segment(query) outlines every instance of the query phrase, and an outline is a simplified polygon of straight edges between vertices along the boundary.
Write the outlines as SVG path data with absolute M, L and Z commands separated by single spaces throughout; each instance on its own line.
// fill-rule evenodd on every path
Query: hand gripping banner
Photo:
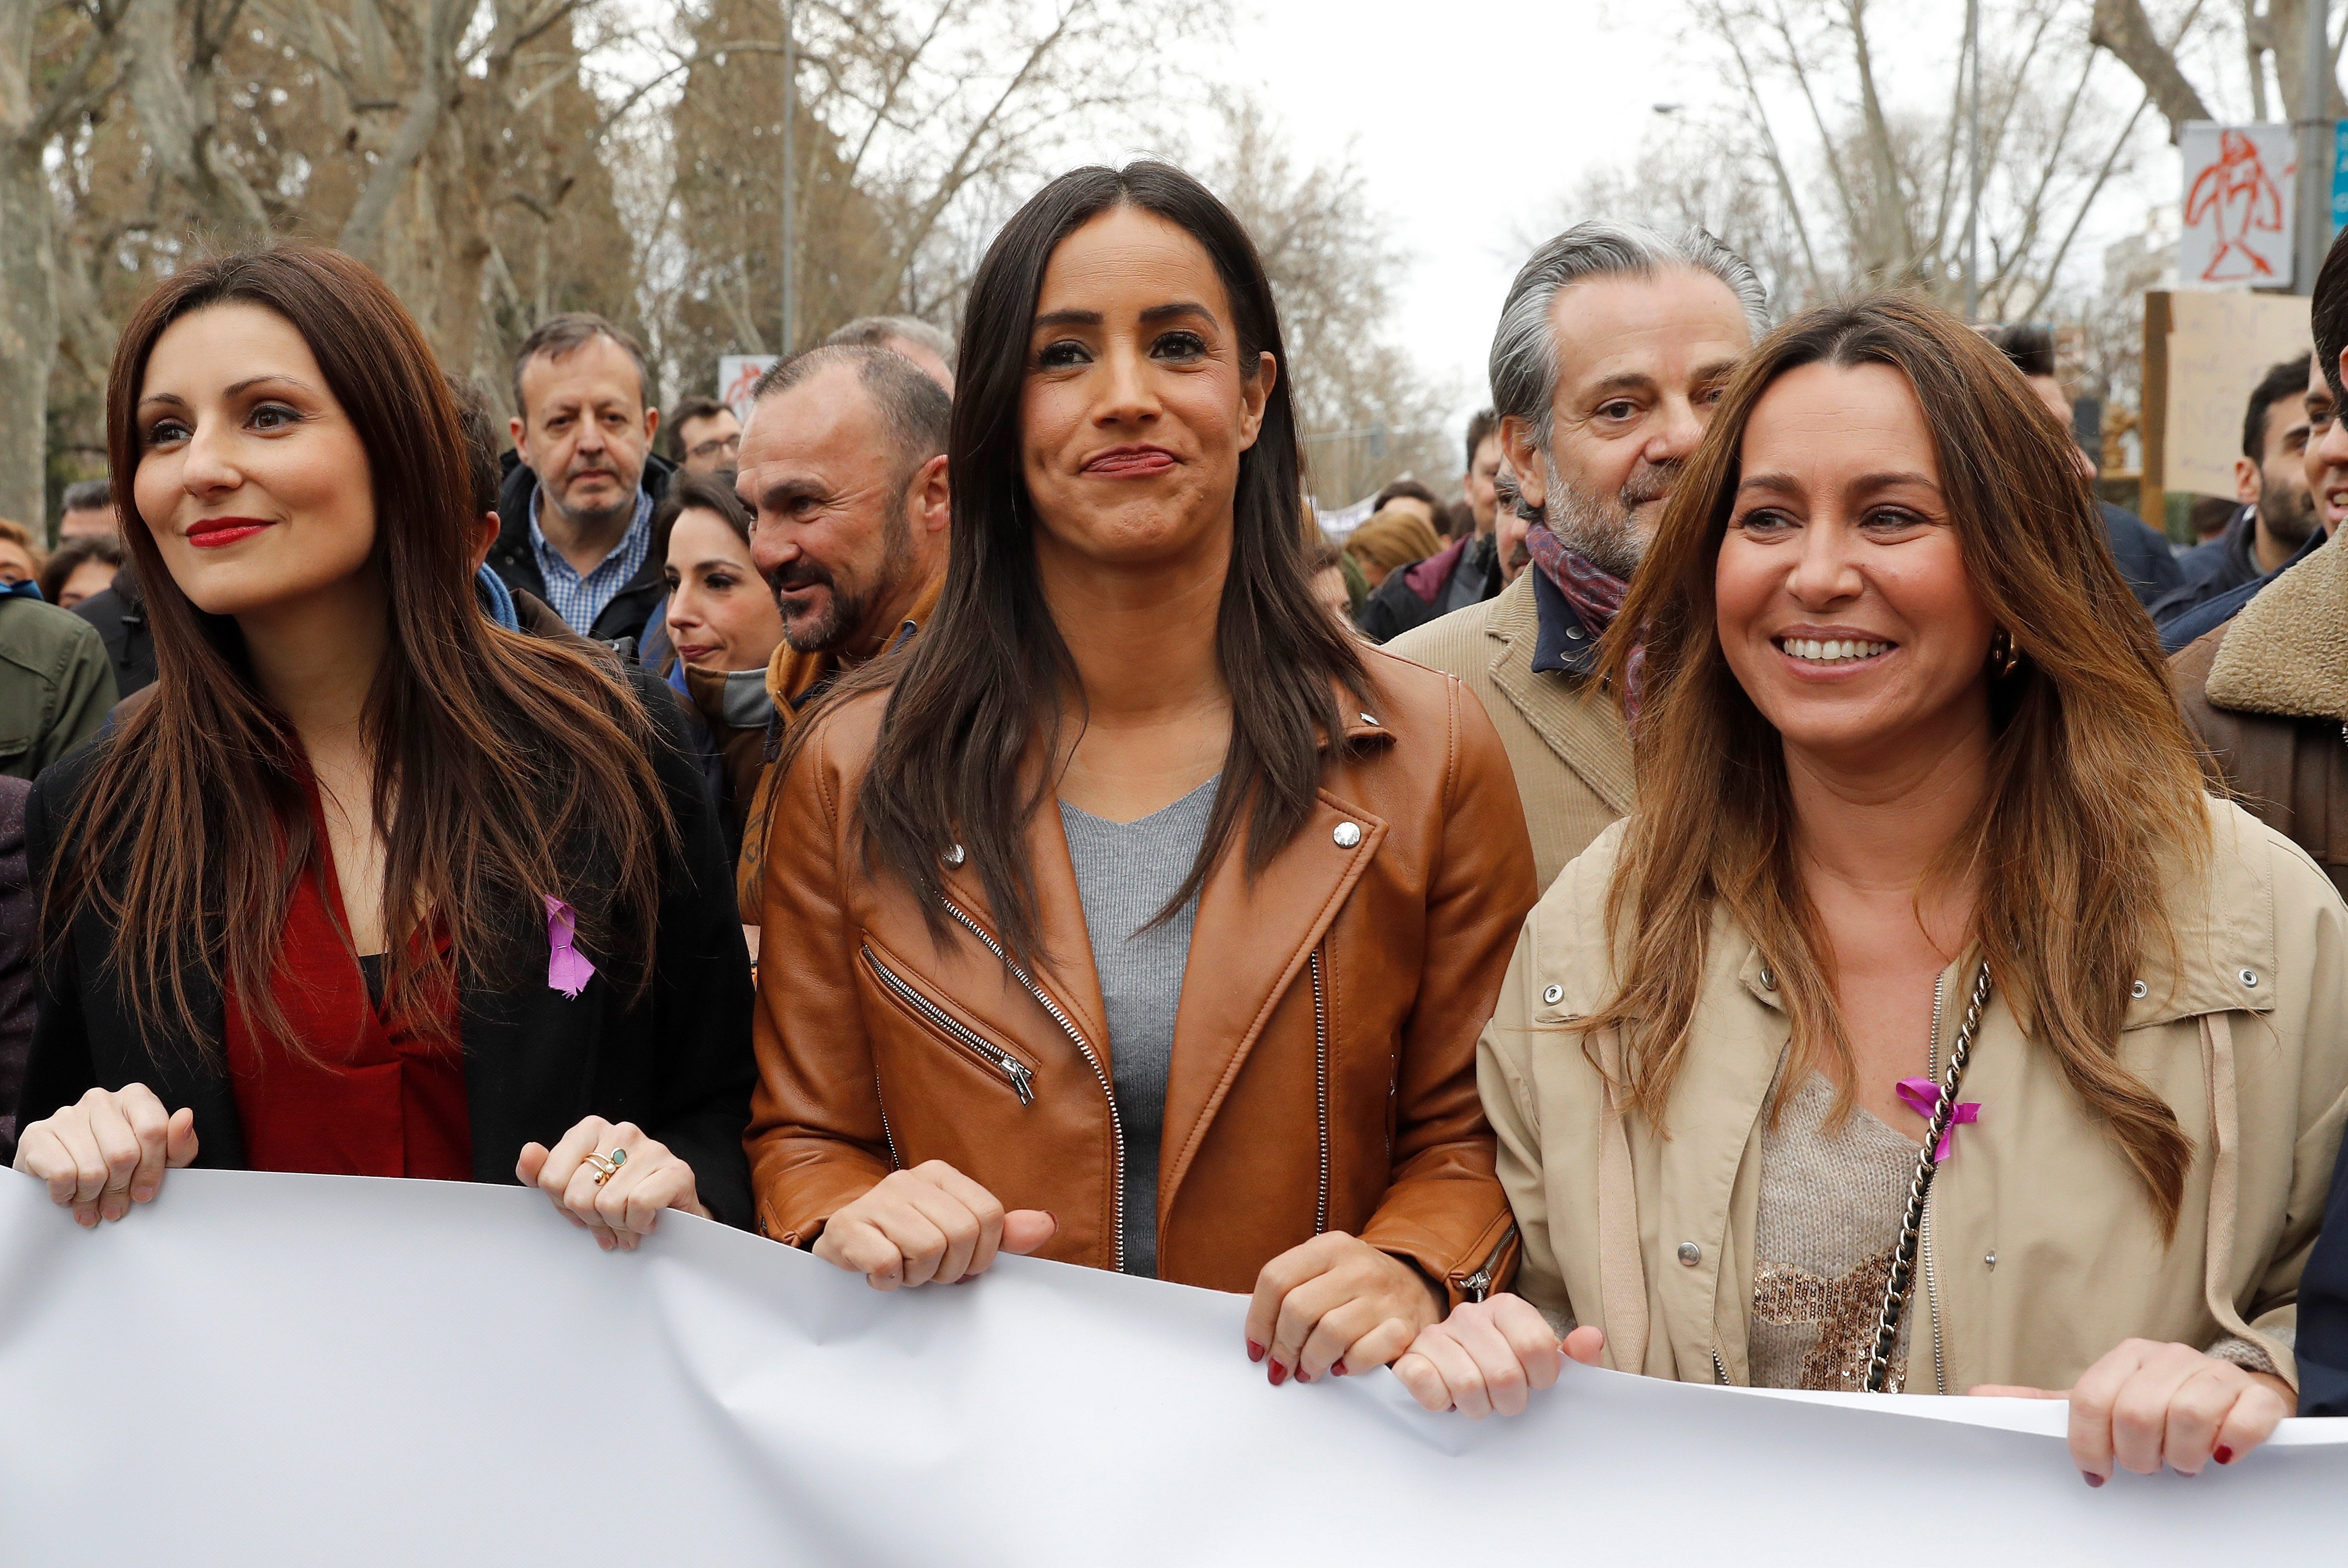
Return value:
M 2348 1462 L 2348 1422 L 2296 1421 L 2230 1469 L 2082 1486 L 2063 1449 L 2059 1404 L 1773 1395 L 1651 1381 L 1575 1367 L 1522 1419 L 1478 1423 L 1421 1413 L 1386 1373 L 1274 1389 L 1242 1354 L 1241 1298 L 1014 1258 L 973 1284 L 887 1295 L 785 1247 L 673 1213 L 639 1252 L 604 1254 L 533 1192 L 474 1185 L 184 1171 L 126 1222 L 83 1233 L 29 1177 L 0 1176 L 0 1563 L 396 1565 L 1072 1565 L 1546 1563 L 1881 1563 L 1889 1558 L 2032 1563 L 2326 1561 L 2337 1555 Z

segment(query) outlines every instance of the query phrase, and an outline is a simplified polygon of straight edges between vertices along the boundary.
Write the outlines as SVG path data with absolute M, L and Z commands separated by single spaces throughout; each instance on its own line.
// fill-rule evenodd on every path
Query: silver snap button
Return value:
M 2255 988 L 2260 983 L 2259 975 L 2253 970 L 2245 967 L 2240 973 L 2239 978 L 2245 988 Z
M 1551 984 L 1545 988 L 1542 994 L 1544 1003 L 1554 1006 L 1561 1001 L 1563 992 L 1560 985 Z
M 1993 1250 L 1986 1253 L 1984 1259 L 1985 1266 L 1993 1270 L 1996 1265 L 1997 1258 L 1996 1253 Z
M 2132 998 L 2139 1000 L 2144 999 L 2148 994 L 2148 986 L 2147 983 L 2139 979 L 2130 985 L 2130 995 Z
M 1569 638 L 1572 640 L 1581 640 L 1585 634 L 1580 626 L 1567 626 L 1566 632 Z
M 1338 847 L 1347 849 L 1354 848 L 1362 841 L 1363 834 L 1360 826 L 1348 820 L 1338 825 L 1334 831 L 1334 841 Z
M 960 843 L 950 844 L 940 859 L 949 867 L 957 867 L 963 863 L 966 857 L 964 849 Z
M 1764 966 L 1759 973 L 1759 979 L 1765 989 L 1775 991 L 1776 987 L 1774 973 L 1770 968 Z
M 1694 1266 L 1700 1263 L 1702 1255 L 1702 1250 L 1698 1244 L 1692 1242 L 1684 1242 L 1677 1246 L 1676 1254 L 1679 1262 L 1684 1265 Z
M 1371 713 L 1364 712 L 1359 715 L 1361 722 L 1366 725 L 1376 727 L 1379 721 Z

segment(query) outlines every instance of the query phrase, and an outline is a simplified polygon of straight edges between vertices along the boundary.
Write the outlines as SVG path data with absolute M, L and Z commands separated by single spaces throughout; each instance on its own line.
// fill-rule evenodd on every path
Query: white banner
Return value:
M 0 1175 L 0 1561 L 11 1563 L 510 1565 L 644 1568 L 660 1564 L 1079 1565 L 1678 1563 L 2253 1563 L 2337 1560 L 2348 1470 L 2347 1422 L 2298 1421 L 2229 1470 L 2082 1484 L 2064 1452 L 2058 1404 L 1769 1396 L 1577 1369 L 1526 1418 L 1478 1423 L 1420 1413 L 1386 1373 L 1275 1390 L 1243 1357 L 1240 1298 L 1014 1258 L 973 1284 L 883 1295 L 798 1252 L 675 1214 L 639 1253 L 604 1255 L 532 1192 L 469 1185 L 180 1171 L 152 1208 L 85 1233 L 28 1177 Z

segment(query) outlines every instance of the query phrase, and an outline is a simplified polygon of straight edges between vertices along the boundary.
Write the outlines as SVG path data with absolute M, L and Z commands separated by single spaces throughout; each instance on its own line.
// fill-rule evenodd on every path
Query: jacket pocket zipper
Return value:
M 1096 1053 L 1065 1012 L 974 918 L 942 893 L 938 900 L 947 913 L 988 948 L 1059 1026 L 1087 1062 L 1104 1093 L 1112 1130 L 1112 1272 L 1122 1272 L 1124 1255 L 1123 1202 L 1125 1170 L 1125 1138 L 1113 1085 Z
M 1332 1183 L 1329 1033 L 1324 982 L 1320 951 L 1316 948 L 1308 957 L 1314 1011 L 1319 1174 L 1314 1234 L 1319 1235 L 1328 1231 L 1331 1187 Z
M 889 968 L 869 944 L 862 950 L 865 959 L 886 988 L 957 1046 L 1006 1082 L 1025 1106 L 1033 1104 L 1032 1070 L 1022 1061 L 960 1023 Z
M 1466 1301 L 1480 1303 L 1488 1299 L 1498 1264 L 1509 1243 L 1519 1233 L 1517 1226 L 1512 1221 L 1505 1229 L 1498 1242 L 1475 1272 L 1464 1276 L 1455 1276 L 1454 1283 Z
M 1715 1346 L 1710 1353 L 1717 1384 L 1721 1386 L 1729 1386 L 1731 1381 L 1723 1358 L 1718 1348 Z

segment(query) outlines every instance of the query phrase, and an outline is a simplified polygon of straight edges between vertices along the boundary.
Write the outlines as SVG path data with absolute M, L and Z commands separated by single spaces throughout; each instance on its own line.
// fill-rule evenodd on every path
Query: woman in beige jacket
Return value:
M 2348 908 L 2303 852 L 2230 804 L 2205 799 L 2152 634 L 2115 568 L 2065 432 L 1991 347 L 1932 306 L 1890 296 L 1808 314 L 1773 335 L 1733 384 L 1673 499 L 1617 629 L 1644 627 L 1643 645 L 1612 645 L 1608 668 L 1633 702 L 1640 809 L 1563 872 L 1528 920 L 1480 1055 L 1480 1083 L 1524 1246 L 1518 1296 L 1457 1310 L 1395 1367 L 1428 1407 L 1512 1410 L 1557 1375 L 1559 1353 L 1661 1377 L 1809 1388 L 2043 1394 L 2071 1400 L 2071 1449 L 2084 1477 L 2229 1462 L 2268 1436 L 2295 1401 L 2294 1304 L 2348 1103 Z

